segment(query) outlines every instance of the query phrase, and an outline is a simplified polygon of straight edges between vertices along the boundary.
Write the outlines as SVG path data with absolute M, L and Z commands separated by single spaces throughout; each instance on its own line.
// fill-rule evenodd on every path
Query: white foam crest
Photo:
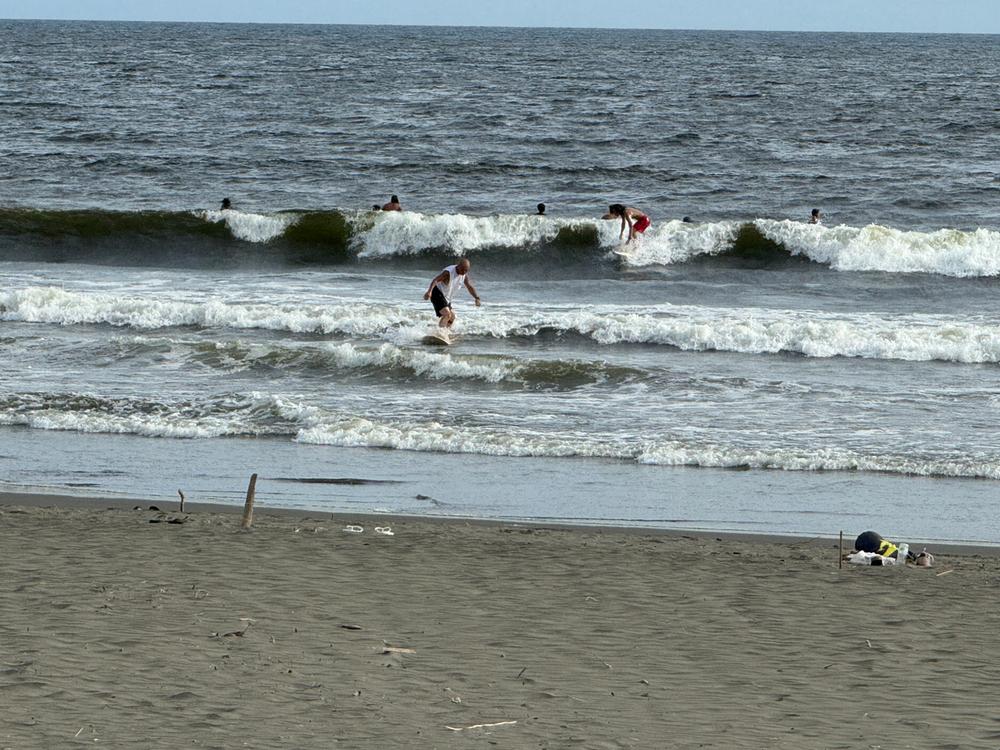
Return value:
M 434 353 L 417 349 L 408 349 L 387 343 L 374 350 L 358 348 L 348 343 L 326 345 L 326 350 L 334 359 L 336 366 L 344 368 L 394 367 L 409 370 L 415 374 L 433 379 L 472 379 L 498 383 L 513 376 L 520 367 L 509 361 L 486 362 L 482 363 L 456 358 L 449 354 Z
M 690 446 L 675 441 L 654 445 L 642 451 L 637 459 L 641 464 L 727 468 L 775 469 L 789 471 L 861 471 L 933 476 L 1000 479 L 1000 464 L 993 455 L 984 454 L 957 459 L 921 459 L 913 456 L 891 455 L 864 455 L 845 449 L 797 449 L 793 448 L 747 449 L 724 446 Z
M 994 454 L 984 452 L 941 457 L 885 454 L 868 455 L 841 448 L 809 448 L 779 444 L 759 447 L 694 442 L 671 438 L 648 439 L 575 432 L 545 432 L 511 426 L 505 429 L 444 424 L 440 422 L 374 418 L 370 416 L 333 412 L 288 396 L 254 392 L 200 404 L 139 404 L 96 401 L 91 409 L 70 396 L 46 398 L 31 394 L 0 411 L 0 425 L 20 425 L 38 429 L 139 435 L 148 437 L 199 438 L 257 434 L 292 435 L 297 442 L 325 445 L 521 457 L 590 457 L 615 458 L 644 464 L 728 468 L 741 467 L 793 471 L 870 471 L 917 475 L 1000 479 L 1000 462 Z
M 357 304 L 305 305 L 286 305 L 229 303 L 219 300 L 192 302 L 151 296 L 139 297 L 71 292 L 55 287 L 29 287 L 0 293 L 0 319 L 16 321 L 67 325 L 98 324 L 146 329 L 182 326 L 275 330 L 302 333 L 338 333 L 361 336 L 376 336 L 404 325 L 415 325 L 414 311 L 388 305 L 359 312 Z
M 0 424 L 25 426 L 37 429 L 94 433 L 128 434 L 150 437 L 189 438 L 208 438 L 236 434 L 245 434 L 246 429 L 235 425 L 230 421 L 213 418 L 189 418 L 178 415 L 152 414 L 113 414 L 89 411 L 82 412 L 49 409 L 20 413 L 0 413 Z
M 941 229 L 930 233 L 900 230 L 875 224 L 862 227 L 813 225 L 799 222 L 759 219 L 754 223 L 763 236 L 782 245 L 793 255 L 800 255 L 842 271 L 879 271 L 901 273 L 923 272 L 959 277 L 992 276 L 1000 275 L 1000 232 L 984 229 L 968 232 L 952 229 Z
M 298 442 L 346 447 L 371 447 L 404 450 L 523 457 L 594 457 L 623 459 L 651 465 L 692 466 L 724 468 L 745 467 L 794 471 L 836 470 L 841 471 L 871 471 L 932 476 L 1000 478 L 1000 465 L 995 456 L 981 455 L 958 459 L 922 459 L 910 456 L 880 455 L 865 456 L 848 450 L 784 448 L 780 446 L 758 449 L 724 445 L 694 445 L 678 440 L 637 441 L 609 440 L 577 434 L 548 434 L 523 430 L 504 432 L 480 428 L 468 428 L 431 422 L 419 423 L 380 421 L 358 416 L 340 417 L 329 415 L 326 419 L 300 430 L 295 438 Z
M 1000 362 L 1000 327 L 984 322 L 959 321 L 937 316 L 906 315 L 882 317 L 872 314 L 841 315 L 814 311 L 741 308 L 734 309 L 663 305 L 631 312 L 616 308 L 542 312 L 471 315 L 463 317 L 461 333 L 502 337 L 535 335 L 544 329 L 582 334 L 601 344 L 637 343 L 670 345 L 688 351 L 716 350 L 753 354 L 791 352 L 813 357 L 839 356 L 917 361 L 941 360 L 968 363 Z
M 686 223 L 679 220 L 653 222 L 652 226 L 635 240 L 621 248 L 626 253 L 625 262 L 630 266 L 668 265 L 687 261 L 697 256 L 718 254 L 730 248 L 739 231 L 740 223 L 735 221 L 724 222 Z M 620 220 L 602 222 L 600 237 L 602 247 L 619 247 Z
M 486 428 L 467 428 L 434 422 L 418 423 L 379 421 L 359 416 L 335 417 L 331 416 L 329 420 L 301 429 L 295 438 L 298 442 L 346 447 L 374 447 L 429 452 L 468 453 L 488 455 L 525 457 L 538 456 L 566 457 L 579 456 L 594 456 L 616 458 L 631 458 L 632 452 L 627 445 L 605 443 L 599 440 L 580 436 L 494 430 Z
M 494 247 L 518 248 L 536 245 L 554 240 L 562 227 L 589 224 L 593 222 L 549 219 L 545 217 L 527 215 L 471 216 L 460 214 L 423 214 L 415 212 L 387 212 L 376 217 L 372 228 L 354 235 L 352 242 L 360 257 L 373 257 L 414 254 L 433 249 L 444 249 L 458 255 L 464 252 Z
M 298 220 L 298 216 L 294 214 L 285 214 L 271 215 L 241 212 L 234 209 L 208 210 L 197 214 L 209 222 L 224 222 L 233 236 L 240 240 L 257 243 L 265 243 L 282 235 L 286 229 Z
M 5 410 L 0 412 L 0 425 L 19 425 L 37 429 L 91 433 L 128 434 L 143 436 L 187 439 L 245 435 L 286 434 L 294 430 L 287 425 L 289 421 L 308 424 L 317 422 L 323 413 L 317 408 L 288 402 L 279 397 L 258 392 L 234 394 L 199 403 L 152 403 L 132 401 L 128 399 L 104 399 L 78 394 L 29 395 L 9 398 Z
M 494 304 L 460 315 L 455 332 L 463 336 L 528 337 L 547 330 L 578 333 L 602 344 L 664 344 L 691 351 L 715 350 L 753 354 L 791 352 L 813 357 L 839 356 L 916 361 L 940 360 L 967 363 L 1000 363 L 1000 327 L 989 320 L 911 314 L 890 316 L 830 313 L 815 311 L 661 305 L 535 309 L 525 312 L 523 307 Z M 68 325 L 100 323 L 144 329 L 191 325 L 216 328 L 257 329 L 381 338 L 397 344 L 412 343 L 427 330 L 430 315 L 426 307 L 385 305 L 360 308 L 355 304 L 303 305 L 242 304 L 219 301 L 189 302 L 153 297 L 136 298 L 69 292 L 48 286 L 0 292 L 0 319 Z M 429 353 L 416 353 L 407 365 L 426 373 L 442 363 Z M 476 367 L 459 360 L 443 367 Z

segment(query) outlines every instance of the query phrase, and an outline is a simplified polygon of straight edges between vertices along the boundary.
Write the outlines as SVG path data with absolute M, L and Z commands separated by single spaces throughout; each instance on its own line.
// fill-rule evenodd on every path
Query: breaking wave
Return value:
M 128 336 L 117 337 L 102 345 L 97 352 L 89 350 L 84 355 L 90 362 L 110 360 L 118 362 L 147 357 L 158 360 L 170 355 L 186 366 L 201 366 L 228 373 L 251 372 L 256 374 L 274 370 L 292 372 L 300 376 L 327 376 L 335 372 L 351 374 L 361 378 L 398 381 L 414 379 L 453 382 L 457 380 L 469 380 L 534 389 L 579 387 L 593 384 L 626 382 L 648 376 L 642 369 L 576 360 L 517 359 L 501 355 L 443 353 L 425 348 L 400 346 L 389 342 L 369 347 L 346 342 L 279 343 L 275 342 L 207 341 L 156 337 Z
M 780 263 L 800 259 L 825 265 L 837 271 L 877 271 L 889 273 L 930 273 L 957 277 L 1000 276 L 1000 232 L 984 228 L 971 231 L 944 229 L 928 232 L 908 231 L 877 225 L 862 227 L 812 225 L 799 222 L 765 219 L 693 223 L 653 218 L 653 226 L 636 242 L 624 247 L 625 258 L 609 252 L 620 247 L 619 222 L 584 218 L 555 218 L 524 215 L 471 216 L 462 214 L 441 214 L 322 211 L 257 212 L 228 210 L 118 212 L 95 210 L 60 211 L 0 208 L 0 260 L 110 262 L 143 265 L 337 264 L 354 261 L 387 262 L 431 256 L 436 260 L 466 254 L 493 253 L 496 260 L 517 264 L 556 257 L 561 263 L 599 263 L 638 268 L 664 266 L 722 258 L 737 262 Z
M 304 403 L 290 397 L 252 392 L 228 394 L 205 399 L 169 403 L 150 399 L 114 398 L 72 393 L 34 393 L 0 396 L 0 425 L 19 425 L 38 429 L 139 435 L 149 437 L 188 438 L 283 436 L 302 443 L 348 447 L 372 447 L 429 452 L 441 452 L 523 457 L 608 457 L 648 465 L 772 469 L 794 471 L 867 471 L 933 476 L 1000 479 L 1000 463 L 993 454 L 956 454 L 953 458 L 887 454 L 867 454 L 840 448 L 810 448 L 782 445 L 779 437 L 772 446 L 742 446 L 731 443 L 720 444 L 674 437 L 648 437 L 541 431 L 514 427 L 501 429 L 345 413 Z
M 719 351 L 752 354 L 794 353 L 812 357 L 843 357 L 972 363 L 1000 363 L 1000 328 L 992 320 L 906 313 L 894 315 L 831 313 L 818 311 L 751 308 L 719 308 L 685 305 L 554 307 L 526 310 L 521 306 L 491 305 L 461 318 L 455 332 L 462 336 L 497 339 L 578 336 L 600 345 L 665 345 L 688 351 Z M 52 287 L 30 287 L 0 293 L 0 320 L 64 325 L 99 324 L 145 330 L 186 327 L 244 330 L 257 329 L 381 340 L 400 345 L 415 345 L 427 331 L 428 317 L 423 305 L 378 305 L 360 312 L 352 301 L 323 304 L 286 304 L 180 300 L 161 297 L 130 297 L 72 292 Z

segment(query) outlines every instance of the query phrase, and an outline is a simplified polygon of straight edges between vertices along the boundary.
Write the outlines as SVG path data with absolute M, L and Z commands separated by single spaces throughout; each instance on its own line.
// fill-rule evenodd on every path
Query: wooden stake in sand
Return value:
M 843 532 L 841 529 L 839 536 L 839 547 L 838 568 L 842 570 L 843 560 Z
M 251 527 L 253 518 L 253 508 L 255 493 L 255 487 L 258 475 L 255 472 L 250 478 L 247 491 L 243 515 L 241 525 L 241 529 L 246 530 Z
M 185 496 L 182 490 L 178 489 L 178 493 L 180 497 L 180 501 L 179 512 L 183 513 L 185 504 Z

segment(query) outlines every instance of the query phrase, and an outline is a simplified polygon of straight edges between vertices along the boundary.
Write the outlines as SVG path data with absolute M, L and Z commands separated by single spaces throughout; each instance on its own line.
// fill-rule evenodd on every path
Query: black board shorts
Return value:
M 443 294 L 436 285 L 431 292 L 431 301 L 434 307 L 435 313 L 437 317 L 441 317 L 443 309 L 451 308 L 451 303 L 445 298 Z

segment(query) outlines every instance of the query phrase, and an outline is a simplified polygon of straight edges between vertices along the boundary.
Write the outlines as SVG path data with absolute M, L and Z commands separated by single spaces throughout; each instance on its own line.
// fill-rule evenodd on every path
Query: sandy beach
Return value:
M 0 495 L 0 749 L 94 746 L 149 748 L 505 747 L 510 748 L 994 748 L 999 746 L 1000 618 L 995 602 L 1000 560 L 988 550 L 936 551 L 934 569 L 837 568 L 837 542 L 431 520 L 257 511 L 252 532 L 239 532 L 239 509 L 152 510 L 123 503 Z M 373 527 L 391 527 L 393 536 L 376 534 Z M 364 533 L 343 531 L 355 523 Z

